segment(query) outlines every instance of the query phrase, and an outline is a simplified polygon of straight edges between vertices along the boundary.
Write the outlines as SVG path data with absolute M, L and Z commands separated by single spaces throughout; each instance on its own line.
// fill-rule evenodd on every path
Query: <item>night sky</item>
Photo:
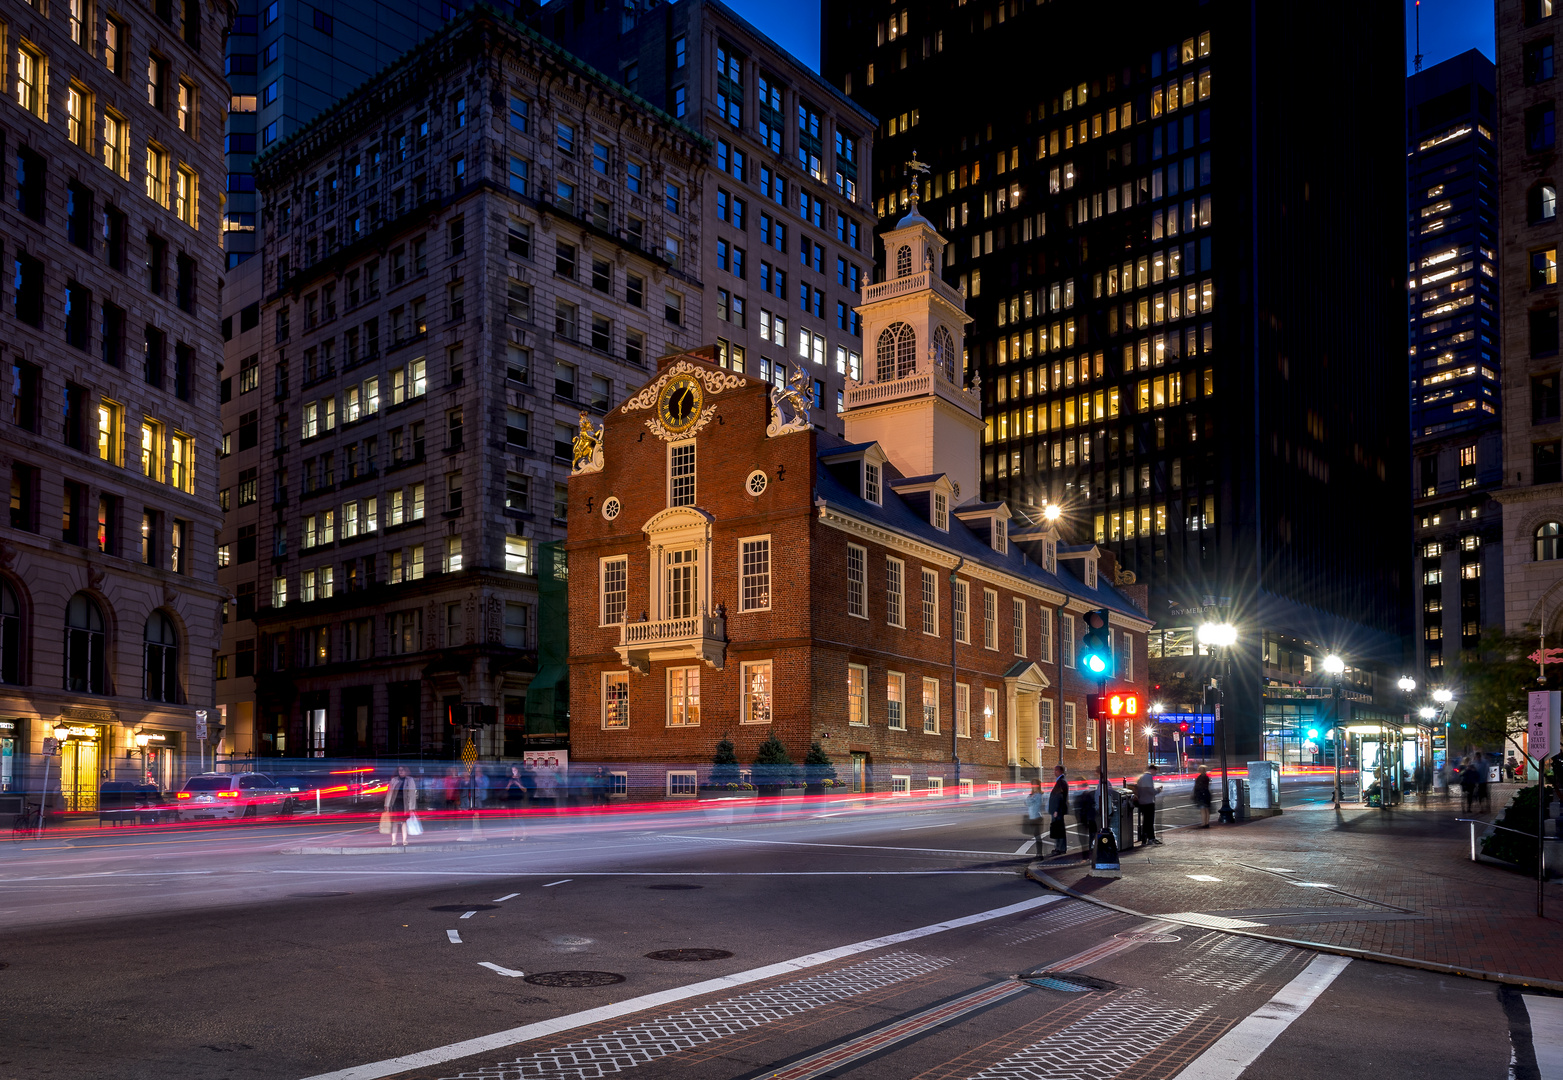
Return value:
M 1422 0 L 1422 46 L 1425 68 L 1474 47 L 1493 58 L 1494 21 L 1492 0 Z M 782 4 L 772 0 L 726 0 L 729 6 L 814 70 L 819 70 L 819 6 L 817 0 L 791 0 Z M 1406 70 L 1410 74 L 1415 50 L 1414 0 L 1406 0 Z

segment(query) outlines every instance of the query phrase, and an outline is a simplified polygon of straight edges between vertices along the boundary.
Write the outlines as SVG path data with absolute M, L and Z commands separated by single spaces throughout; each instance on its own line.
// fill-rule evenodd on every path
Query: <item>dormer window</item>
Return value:
M 1084 583 L 1089 588 L 1095 589 L 1097 586 L 1097 560 L 1094 558 L 1088 558 L 1084 560 Z
M 1008 537 L 1008 521 L 1001 517 L 995 517 L 992 535 L 992 546 L 996 552 L 1007 555 Z
M 878 505 L 882 505 L 880 466 L 875 463 L 865 460 L 863 468 L 864 487 L 863 488 L 865 500 Z
M 1056 540 L 1046 540 L 1044 546 L 1044 568 L 1047 572 L 1056 574 L 1057 570 L 1057 544 Z
M 948 497 L 942 492 L 934 491 L 932 499 L 932 524 L 942 531 L 948 531 L 949 527 Z

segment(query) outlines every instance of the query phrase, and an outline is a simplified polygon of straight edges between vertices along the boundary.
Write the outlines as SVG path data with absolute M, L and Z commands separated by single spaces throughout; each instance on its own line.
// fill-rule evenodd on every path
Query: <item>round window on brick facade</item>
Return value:
M 619 499 L 615 496 L 611 496 L 604 501 L 601 512 L 605 520 L 612 521 L 618 516 L 621 510 L 621 504 Z
M 768 485 L 768 478 L 765 472 L 756 469 L 748 477 L 745 483 L 746 491 L 752 496 L 758 497 L 765 491 Z

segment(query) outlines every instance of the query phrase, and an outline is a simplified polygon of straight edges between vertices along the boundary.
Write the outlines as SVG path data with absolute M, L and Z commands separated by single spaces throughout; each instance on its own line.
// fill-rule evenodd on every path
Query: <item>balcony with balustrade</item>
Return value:
M 620 640 L 616 650 L 625 666 L 640 674 L 648 673 L 652 661 L 697 660 L 718 671 L 724 669 L 726 642 L 725 615 L 710 615 L 702 613 L 691 617 L 650 621 L 628 622 L 621 625 Z

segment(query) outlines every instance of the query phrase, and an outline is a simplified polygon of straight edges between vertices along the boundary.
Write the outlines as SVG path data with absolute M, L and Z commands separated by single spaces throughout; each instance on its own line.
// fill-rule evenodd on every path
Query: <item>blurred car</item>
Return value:
M 248 818 L 289 812 L 287 803 L 295 797 L 279 787 L 269 775 L 258 773 L 208 773 L 190 777 L 182 790 L 175 794 L 176 817 L 180 821 Z

